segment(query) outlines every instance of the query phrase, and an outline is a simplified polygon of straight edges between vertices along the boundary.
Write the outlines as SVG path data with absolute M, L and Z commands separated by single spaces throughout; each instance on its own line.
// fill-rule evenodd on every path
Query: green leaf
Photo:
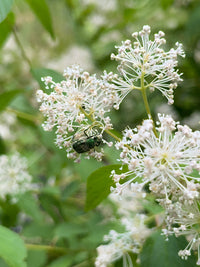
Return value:
M 17 95 L 23 92 L 22 90 L 17 89 L 15 90 L 7 91 L 0 94 L 0 111 L 4 110 L 9 104 Z
M 46 265 L 47 256 L 45 251 L 38 251 L 30 250 L 28 251 L 27 266 L 30 267 L 42 267 L 46 266 L 45 263 Z
M 25 245 L 23 241 L 17 234 L 6 228 L 2 226 L 0 226 L 0 241 L 1 239 L 0 246 L 0 257 L 11 267 L 26 267 L 25 259 L 27 255 L 26 249 Z
M 88 230 L 86 229 L 85 225 L 80 226 L 73 223 L 67 222 L 69 223 L 62 223 L 57 226 L 54 234 L 56 238 L 69 238 L 73 237 L 73 238 L 77 235 L 79 235 L 83 233 L 87 233 Z
M 66 255 L 64 256 L 63 256 L 59 258 L 54 261 L 49 265 L 47 266 L 50 267 L 62 267 L 71 266 L 72 262 L 74 261 L 74 257 L 71 255 Z
M 44 220 L 43 215 L 39 208 L 38 203 L 37 203 L 35 198 L 32 196 L 30 192 L 28 192 L 20 196 L 20 197 L 17 204 L 20 208 L 23 211 L 27 214 L 31 216 L 36 222 L 42 222 Z
M 2 260 L 4 259 L 0 259 L 0 266 L 3 267 L 7 267 L 9 266 L 5 263 L 6 262 Z
M 110 193 L 110 187 L 115 185 L 111 177 L 110 177 L 112 169 L 113 170 L 114 170 L 119 174 L 126 171 L 124 170 L 128 168 L 125 164 L 122 169 L 121 171 L 120 169 L 121 165 L 119 164 L 113 164 L 115 165 L 110 165 L 102 167 L 95 171 L 88 177 L 87 182 L 87 194 L 86 199 L 85 210 L 88 211 L 94 208 L 104 200 Z
M 12 13 L 10 13 L 7 17 L 0 25 L 0 47 L 2 47 L 7 38 L 12 31 L 12 26 L 13 26 L 15 21 L 14 14 Z
M 35 223 L 27 224 L 28 225 L 24 227 L 22 232 L 23 236 L 25 236 L 29 238 L 34 238 L 39 237 L 41 239 L 51 240 L 51 238 L 53 238 L 54 225 L 50 225 L 45 222 L 44 221 L 44 225 L 39 225 Z
M 200 24 L 200 5 L 196 7 L 190 15 L 187 21 L 185 29 L 186 29 L 187 40 L 186 38 L 186 40 L 189 45 L 190 48 L 192 43 L 193 44 L 196 40 L 197 42 L 200 36 L 199 27 L 196 26 Z
M 172 5 L 174 1 L 172 0 L 161 0 L 161 7 L 165 10 L 168 8 Z
M 0 23 L 6 18 L 8 14 L 11 10 L 13 4 L 13 0 L 1 0 L 0 3 Z
M 103 163 L 92 158 L 88 161 L 88 159 L 86 159 L 82 158 L 80 163 L 79 164 L 75 164 L 73 167 L 77 173 L 79 173 L 81 180 L 86 181 L 89 175 L 97 169 L 98 169 L 103 166 Z
M 146 241 L 143 247 L 143 249 L 140 256 L 141 263 L 141 267 L 161 267 L 159 266 L 166 267 L 181 267 L 196 266 L 195 261 L 196 263 L 196 260 L 194 256 L 192 256 L 188 257 L 188 260 L 183 260 L 178 256 L 178 252 L 179 250 L 183 250 L 186 246 L 188 242 L 182 237 L 177 238 L 173 236 L 168 238 L 170 239 L 167 242 L 164 237 L 165 236 L 162 236 L 160 231 L 156 231 L 158 232 L 153 233 Z
M 42 90 L 43 89 L 45 92 L 45 86 L 43 81 L 41 81 L 42 76 L 43 77 L 50 76 L 52 77 L 54 82 L 60 82 L 64 79 L 63 75 L 56 71 L 51 69 L 41 68 L 33 68 L 35 69 L 31 69 L 31 72 L 33 76 L 39 84 Z M 50 90 L 47 91 L 50 92 Z
M 49 32 L 52 38 L 54 38 L 54 34 L 53 29 L 51 15 L 47 4 L 45 0 L 25 0 L 29 5 L 30 7 L 38 18 L 41 23 L 45 29 Z
M 0 135 L 0 155 L 5 154 L 6 154 L 6 147 L 2 138 L 1 137 Z

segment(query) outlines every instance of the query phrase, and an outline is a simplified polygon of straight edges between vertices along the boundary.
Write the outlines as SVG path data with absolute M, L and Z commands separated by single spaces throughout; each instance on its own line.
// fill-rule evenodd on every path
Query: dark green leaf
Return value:
M 1 137 L 0 135 L 0 155 L 3 154 L 7 153 L 6 152 L 6 147 L 2 138 Z
M 23 241 L 17 234 L 6 228 L 2 226 L 0 226 L 0 241 L 1 239 L 0 246 L 0 257 L 11 267 L 25 267 L 26 265 L 25 261 L 24 261 L 27 255 L 26 249 L 25 245 Z
M 171 6 L 173 4 L 174 0 L 161 0 L 161 5 L 164 10 L 165 10 Z
M 17 218 L 19 211 L 19 210 L 16 204 L 10 203 L 9 198 L 7 198 L 7 201 L 4 201 L 0 199 L 0 203 L 1 209 L 0 208 L 1 214 L 1 224 L 2 224 L 7 227 L 11 227 L 17 223 Z
M 186 34 L 187 38 L 186 40 L 188 41 L 189 45 L 194 42 L 198 40 L 200 36 L 199 26 L 198 28 L 197 25 L 200 25 L 200 6 L 198 6 L 198 7 L 194 9 L 189 18 L 186 25 Z
M 32 223 L 23 228 L 23 235 L 30 238 L 37 238 L 35 237 L 43 238 L 50 241 L 53 236 L 54 227 L 53 225 L 49 225 L 46 223 L 43 225 L 39 225 L 35 223 Z
M 7 17 L 0 25 L 0 48 L 3 45 L 9 35 L 12 31 L 12 26 L 13 26 L 15 21 L 14 14 L 12 13 L 10 13 Z
M 86 225 L 78 225 L 68 222 L 70 223 L 63 223 L 58 225 L 55 230 L 55 237 L 58 238 L 70 238 L 75 236 L 79 234 L 86 233 L 88 231 L 85 226 Z
M 25 0 L 29 5 L 33 11 L 40 21 L 43 26 L 50 34 L 52 38 L 54 38 L 54 34 L 52 25 L 52 21 L 50 12 L 47 4 L 45 0 Z
M 8 14 L 11 10 L 13 4 L 13 0 L 1 0 L 0 3 L 0 23 L 6 18 Z
M 187 261 L 182 259 L 178 256 L 178 252 L 179 250 L 183 250 L 186 246 L 188 242 L 182 237 L 178 238 L 174 237 L 175 236 L 170 237 L 168 241 L 165 240 L 164 236 L 162 236 L 160 231 L 153 233 L 146 241 L 140 256 L 141 262 L 141 267 L 161 267 L 159 266 L 166 267 L 181 267 L 196 266 L 195 261 L 196 263 L 196 260 L 194 256 L 190 256 Z
M 114 186 L 114 182 L 110 176 L 111 175 L 111 171 L 114 170 L 119 174 L 123 172 L 124 172 L 127 167 L 128 166 L 123 166 L 123 170 L 120 170 L 121 165 L 120 164 L 116 164 L 114 165 L 110 165 L 102 167 L 95 171 L 88 177 L 87 182 L 87 194 L 86 199 L 85 210 L 88 211 L 94 208 L 104 200 L 110 193 L 110 186 Z
M 54 82 L 60 82 L 64 79 L 63 75 L 58 72 L 51 69 L 41 68 L 33 68 L 35 69 L 31 69 L 31 72 L 33 76 L 39 84 L 42 90 L 43 89 L 45 92 L 45 86 L 43 81 L 41 81 L 42 76 L 43 77 L 50 76 L 52 77 Z M 50 91 L 49 89 L 48 92 Z
M 0 111 L 4 110 L 9 104 L 17 95 L 23 92 L 22 90 L 16 89 L 17 90 L 7 91 L 5 92 L 0 94 Z

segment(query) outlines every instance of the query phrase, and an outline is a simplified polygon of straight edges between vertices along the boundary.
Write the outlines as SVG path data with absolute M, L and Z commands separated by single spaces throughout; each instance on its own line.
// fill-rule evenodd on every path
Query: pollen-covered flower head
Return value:
M 176 43 L 176 49 L 173 48 L 166 52 L 162 47 L 166 42 L 164 38 L 164 33 L 161 31 L 154 35 L 154 40 L 150 40 L 151 26 L 145 25 L 141 31 L 132 34 L 134 41 L 129 40 L 123 41 L 121 46 L 117 46 L 118 50 L 118 54 L 112 54 L 110 59 L 114 59 L 119 62 L 118 71 L 119 69 L 120 75 L 109 75 L 110 80 L 112 80 L 116 86 L 116 90 L 118 90 L 121 96 L 121 101 L 131 90 L 136 89 L 140 90 L 148 89 L 151 91 L 158 90 L 167 98 L 169 104 L 173 104 L 173 91 L 177 86 L 177 82 L 181 80 L 180 75 L 176 69 L 175 69 L 178 63 L 177 59 L 178 55 L 184 56 L 181 43 Z
M 168 202 L 171 195 L 179 189 L 186 198 L 192 200 L 199 196 L 199 189 L 200 173 L 200 132 L 198 131 L 193 132 L 188 126 L 181 126 L 173 120 L 171 116 L 158 114 L 159 123 L 157 121 L 157 135 L 155 135 L 153 123 L 152 119 L 144 120 L 142 125 L 135 129 L 125 129 L 122 141 L 117 143 L 116 147 L 123 150 L 120 155 L 122 163 L 128 165 L 129 171 L 120 175 L 113 174 L 113 179 L 115 180 L 117 187 L 116 189 L 119 193 L 128 184 L 138 181 L 142 188 L 145 184 L 149 184 L 149 188 L 157 197 L 165 198 Z M 123 184 L 119 183 L 120 178 L 128 178 L 128 180 Z
M 75 65 L 70 68 L 69 66 L 64 72 L 64 77 L 67 78 L 59 83 L 54 82 L 51 77 L 47 77 L 43 78 L 46 85 L 46 89 L 50 91 L 49 94 L 45 93 L 41 90 L 37 90 L 37 96 L 38 102 L 41 102 L 40 111 L 46 116 L 46 120 L 42 127 L 47 131 L 51 131 L 56 126 L 56 142 L 58 146 L 66 148 L 69 156 L 73 157 L 77 156 L 71 148 L 75 133 L 83 138 L 87 135 L 93 135 L 96 131 L 100 134 L 102 134 L 104 130 L 112 128 L 109 116 L 106 115 L 117 100 L 117 94 L 112 90 L 112 86 L 101 79 L 97 79 L 96 75 L 89 75 L 89 73 L 84 71 L 78 66 Z
M 32 178 L 28 172 L 27 169 L 27 164 L 26 159 L 21 157 L 17 152 L 16 154 L 9 156 L 5 155 L 1 155 L 0 158 L 0 198 L 5 199 L 8 195 L 14 203 L 15 202 L 17 201 L 17 196 L 29 190 L 34 187 L 36 186 L 31 183 Z

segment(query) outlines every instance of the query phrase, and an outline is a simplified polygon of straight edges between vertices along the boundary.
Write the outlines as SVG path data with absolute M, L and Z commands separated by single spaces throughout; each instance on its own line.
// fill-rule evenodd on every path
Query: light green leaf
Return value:
M 52 25 L 52 21 L 50 12 L 47 4 L 45 0 L 25 0 L 29 5 L 30 7 L 38 18 L 43 26 L 50 34 L 52 38 L 54 38 L 54 34 Z
M 60 257 L 54 261 L 49 265 L 46 267 L 64 267 L 71 266 L 72 262 L 74 261 L 74 257 L 71 255 L 66 255 L 61 257 Z
M 177 238 L 173 236 L 171 238 L 170 236 L 168 241 L 165 240 L 164 236 L 162 236 L 160 231 L 156 231 L 158 232 L 153 233 L 146 241 L 140 256 L 141 263 L 141 267 L 161 267 L 159 266 L 166 267 L 181 267 L 196 266 L 195 261 L 196 263 L 196 260 L 194 256 L 192 256 L 188 257 L 188 260 L 182 260 L 178 255 L 178 250 L 182 250 L 186 247 L 187 243 L 187 242 L 183 237 Z
M 8 14 L 11 10 L 13 4 L 13 0 L 0 0 L 0 23 L 6 18 Z
M 25 245 L 23 241 L 17 234 L 6 228 L 2 226 L 0 226 L 0 257 L 11 267 L 26 267 L 25 259 L 27 255 L 27 253 Z
M 127 169 L 127 165 L 124 165 L 122 170 L 120 170 L 121 165 L 119 164 L 113 164 L 115 165 L 110 165 L 102 167 L 95 171 L 88 177 L 87 182 L 87 194 L 86 199 L 85 210 L 88 211 L 94 208 L 104 200 L 110 193 L 110 186 L 114 186 L 114 182 L 110 176 L 111 175 L 111 171 L 114 170 L 119 174 L 123 172 Z
M 36 201 L 36 199 L 32 196 L 30 192 L 28 192 L 24 194 L 20 196 L 20 197 L 17 204 L 20 208 L 23 211 L 27 214 L 31 216 L 35 221 L 39 223 L 39 222 L 43 222 L 44 218 L 43 219 L 43 215 L 40 209 L 39 210 L 39 205 Z
M 0 94 L 0 111 L 4 110 L 9 103 L 19 94 L 23 92 L 23 90 L 16 89 L 16 90 L 7 91 Z
M 46 251 L 42 251 L 42 250 L 39 251 L 29 250 L 28 253 L 27 263 L 28 267 L 42 267 L 46 266 L 47 256 L 47 255 Z

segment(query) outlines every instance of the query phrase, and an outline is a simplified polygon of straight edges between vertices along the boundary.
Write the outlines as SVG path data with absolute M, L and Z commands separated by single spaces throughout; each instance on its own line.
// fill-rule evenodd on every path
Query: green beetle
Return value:
M 89 151 L 94 148 L 96 147 L 94 146 L 99 146 L 101 144 L 102 140 L 103 139 L 99 136 L 92 135 L 94 136 L 88 136 L 85 138 L 80 139 L 75 141 L 72 145 L 73 149 L 78 153 L 84 153 Z

